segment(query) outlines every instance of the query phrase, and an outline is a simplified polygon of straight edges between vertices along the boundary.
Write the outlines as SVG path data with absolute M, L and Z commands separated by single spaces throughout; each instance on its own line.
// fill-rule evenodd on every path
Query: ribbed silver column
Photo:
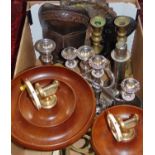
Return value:
M 115 50 L 112 51 L 111 56 L 114 61 L 114 66 L 113 70 L 115 77 L 116 84 L 115 87 L 119 89 L 120 87 L 121 82 L 122 82 L 125 77 L 125 73 L 127 61 L 129 60 L 131 55 L 129 51 L 127 50 L 127 46 L 126 42 L 118 42 L 117 41 Z

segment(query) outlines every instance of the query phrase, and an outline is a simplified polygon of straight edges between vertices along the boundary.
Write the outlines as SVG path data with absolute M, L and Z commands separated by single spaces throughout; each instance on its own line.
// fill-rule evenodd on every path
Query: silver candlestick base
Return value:
M 34 46 L 35 46 L 35 48 L 40 54 L 40 59 L 43 64 L 45 64 L 54 63 L 52 62 L 53 58 L 52 53 L 55 49 L 56 48 L 56 44 L 53 40 L 45 38 L 43 39 L 41 39 L 36 42 Z
M 95 54 L 93 48 L 87 45 L 82 45 L 84 46 L 80 46 L 77 51 L 77 57 L 81 60 L 80 65 L 80 70 L 82 75 L 86 78 L 89 76 L 89 72 L 88 72 L 91 68 L 88 62 L 89 58 L 93 56 Z

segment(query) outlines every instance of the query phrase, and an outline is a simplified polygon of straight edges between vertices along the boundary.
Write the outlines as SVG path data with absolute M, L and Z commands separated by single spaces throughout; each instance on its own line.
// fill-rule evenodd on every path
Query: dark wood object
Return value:
M 69 145 L 76 141 L 87 132 L 88 128 L 92 125 L 93 119 L 95 115 L 95 97 L 91 88 L 87 82 L 78 74 L 68 69 L 62 67 L 54 66 L 41 66 L 43 67 L 38 67 L 27 70 L 23 72 L 17 76 L 12 80 L 12 94 L 11 98 L 12 100 L 12 129 L 11 134 L 12 132 L 12 140 L 17 143 L 25 147 L 30 149 L 43 150 L 55 150 L 64 148 Z M 21 115 L 21 109 L 19 109 L 19 103 L 20 103 L 19 99 L 21 94 L 20 88 L 23 79 L 28 78 L 32 83 L 34 83 L 45 80 L 47 82 L 54 79 L 61 81 L 67 85 L 66 88 L 63 86 L 64 89 L 68 91 L 67 96 L 69 98 L 74 97 L 73 97 L 71 91 L 75 94 L 75 98 L 76 102 L 75 109 L 72 115 L 68 119 L 63 122 L 60 121 L 57 126 L 43 127 L 30 123 Z M 25 93 L 24 100 L 21 99 L 21 102 L 25 102 L 25 99 L 29 100 L 26 94 Z M 63 113 L 61 108 L 59 116 L 60 115 L 64 118 Z M 25 105 L 25 110 L 31 105 Z M 73 90 L 67 90 L 68 86 Z M 27 104 L 32 104 L 28 100 Z M 48 120 L 46 115 L 45 121 Z M 46 114 L 43 112 L 43 117 Z M 65 100 L 71 100 L 67 99 Z
M 72 46 L 77 48 L 82 45 L 83 45 L 85 40 L 86 32 L 89 22 L 89 17 L 87 13 L 84 9 L 77 9 L 69 8 L 65 6 L 58 6 L 48 3 L 46 3 L 42 5 L 39 10 L 39 17 L 42 28 L 43 36 L 44 38 L 48 38 L 53 39 L 56 43 L 56 48 L 54 52 L 53 53 L 54 61 L 59 62 L 61 57 L 61 54 L 60 54 L 63 49 L 69 46 Z
M 120 106 L 115 106 L 110 108 L 106 110 L 97 117 L 94 123 L 92 130 L 92 141 L 93 147 L 95 151 L 98 155 L 121 155 L 125 154 L 130 155 L 142 155 L 143 153 L 143 110 L 140 108 L 134 106 L 124 105 L 118 105 Z M 138 114 L 140 119 L 137 126 L 136 131 L 137 135 L 136 136 L 132 141 L 128 142 L 117 142 L 114 138 L 108 126 L 106 118 L 107 117 L 107 113 L 108 111 L 117 116 L 120 116 L 121 118 L 126 119 L 131 116 L 131 115 L 136 113 Z

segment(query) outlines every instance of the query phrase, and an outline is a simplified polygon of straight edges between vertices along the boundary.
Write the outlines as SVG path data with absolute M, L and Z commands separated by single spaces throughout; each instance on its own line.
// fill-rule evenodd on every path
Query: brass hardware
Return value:
M 38 83 L 35 84 L 35 88 L 37 95 L 40 95 L 42 97 L 47 97 L 55 94 L 58 88 L 59 82 L 56 80 L 54 80 L 53 83 L 43 88 L 42 88 L 40 84 Z
M 103 28 L 106 23 L 105 17 L 104 19 L 102 16 L 96 16 L 92 18 L 91 18 L 90 22 L 93 29 L 93 32 L 91 37 L 92 43 L 92 45 L 96 54 L 98 54 L 102 51 L 103 47 L 100 42 L 102 41 L 102 32 Z
M 117 32 L 118 36 L 117 37 L 117 41 L 119 41 L 126 42 L 127 40 L 127 29 L 130 23 L 130 18 L 127 16 L 118 16 L 114 21 L 114 23 L 118 29 Z
M 42 107 L 43 108 L 48 109 L 52 108 L 56 105 L 57 101 L 57 99 L 56 95 L 51 95 L 51 96 L 41 99 L 40 100 Z
M 54 79 L 53 83 L 45 87 L 42 87 L 39 83 L 35 83 L 35 87 L 34 88 L 30 81 L 26 79 L 25 82 L 24 80 L 25 85 L 22 85 L 20 88 L 21 91 L 24 91 L 26 87 L 26 89 L 35 106 L 38 110 L 42 108 L 48 109 L 52 108 L 56 105 L 57 101 L 57 96 L 55 94 L 57 91 L 59 85 L 59 81 L 55 80 Z
M 124 120 L 120 117 L 119 116 L 115 116 L 111 113 L 108 113 L 107 118 L 108 124 L 113 135 L 115 139 L 119 142 L 126 142 L 130 141 L 135 138 L 136 134 L 136 132 L 135 127 L 137 126 L 139 119 L 139 118 L 138 114 L 134 114 L 132 117 L 125 120 Z

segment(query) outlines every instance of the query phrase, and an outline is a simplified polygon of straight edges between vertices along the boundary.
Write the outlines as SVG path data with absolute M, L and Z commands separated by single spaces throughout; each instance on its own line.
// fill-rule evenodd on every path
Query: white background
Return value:
M 0 155 L 11 155 L 11 110 L 11 65 L 11 0 L 0 0 Z
M 144 65 L 143 69 L 144 73 L 143 75 L 144 79 L 144 113 L 143 111 L 144 117 L 143 122 L 144 122 L 143 126 L 144 132 L 144 154 L 147 155 L 153 155 L 155 151 L 155 19 L 154 21 L 155 15 L 155 1 L 151 0 L 144 0 L 144 5 L 143 3 L 144 8 L 143 17 L 144 22 L 143 23 L 143 29 L 144 35 L 143 39 L 144 45 L 143 47 L 144 51 Z
M 144 146 L 144 155 L 154 155 L 155 149 L 155 1 L 151 0 L 144 0 L 144 11 L 143 16 L 144 22 L 143 26 L 144 34 L 144 88 Z M 0 155 L 11 155 L 11 0 L 0 0 Z

